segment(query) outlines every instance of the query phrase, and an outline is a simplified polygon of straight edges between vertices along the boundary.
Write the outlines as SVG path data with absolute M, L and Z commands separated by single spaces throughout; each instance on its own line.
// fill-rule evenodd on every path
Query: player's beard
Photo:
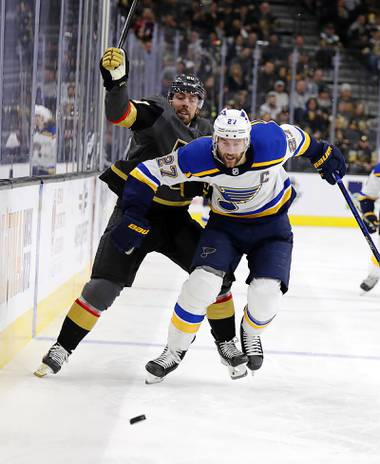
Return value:
M 241 152 L 239 155 L 235 154 L 226 153 L 219 157 L 221 158 L 224 165 L 228 168 L 233 168 L 242 163 L 245 152 Z
M 181 120 L 184 124 L 189 125 L 194 117 L 196 116 L 194 115 L 192 116 L 191 112 L 188 110 L 184 108 L 179 108 L 176 112 L 177 115 Z

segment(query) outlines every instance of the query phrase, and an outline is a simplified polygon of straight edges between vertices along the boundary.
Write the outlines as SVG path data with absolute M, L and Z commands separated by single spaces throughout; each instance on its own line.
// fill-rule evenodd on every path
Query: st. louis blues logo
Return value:
M 211 254 L 216 252 L 216 249 L 211 247 L 202 247 L 202 252 L 200 256 L 203 258 L 207 258 L 207 256 Z
M 249 188 L 237 189 L 226 187 L 216 187 L 222 198 L 218 198 L 218 205 L 223 209 L 227 211 L 234 211 L 238 210 L 238 204 L 246 203 L 254 198 L 261 189 L 261 185 Z

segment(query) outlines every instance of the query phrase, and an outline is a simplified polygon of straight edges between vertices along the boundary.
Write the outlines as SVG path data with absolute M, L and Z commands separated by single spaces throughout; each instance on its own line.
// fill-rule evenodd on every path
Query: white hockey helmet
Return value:
M 242 108 L 241 110 L 224 108 L 215 120 L 214 124 L 213 137 L 214 153 L 216 156 L 216 152 L 218 137 L 229 139 L 245 139 L 246 141 L 244 151 L 248 149 L 250 142 L 251 123 L 250 122 L 246 112 Z

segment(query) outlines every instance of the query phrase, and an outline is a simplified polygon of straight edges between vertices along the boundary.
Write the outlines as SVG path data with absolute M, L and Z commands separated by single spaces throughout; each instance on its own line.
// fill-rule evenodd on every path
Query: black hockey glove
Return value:
M 345 159 L 339 148 L 324 142 L 321 142 L 323 146 L 322 147 L 322 157 L 312 159 L 313 166 L 317 169 L 323 179 L 324 179 L 333 186 L 336 182 L 334 175 L 334 173 L 339 175 L 339 177 L 343 177 L 346 173 L 346 168 Z
M 144 238 L 149 232 L 149 222 L 142 218 L 136 218 L 124 213 L 121 222 L 114 227 L 111 232 L 111 237 L 116 247 L 123 253 L 130 255 L 135 248 L 138 248 Z
M 371 234 L 376 232 L 379 226 L 379 221 L 377 215 L 373 212 L 368 212 L 363 215 L 363 220 L 368 230 Z
M 107 48 L 102 57 L 100 63 L 100 69 L 102 76 L 103 80 L 103 84 L 107 91 L 110 91 L 113 87 L 118 86 L 127 81 L 129 72 L 129 62 L 125 50 L 120 48 Z

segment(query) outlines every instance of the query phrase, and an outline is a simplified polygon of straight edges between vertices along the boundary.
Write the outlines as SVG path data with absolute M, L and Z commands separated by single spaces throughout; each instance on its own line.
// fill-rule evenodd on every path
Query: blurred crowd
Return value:
M 301 0 L 287 5 L 286 1 L 218 0 L 141 0 L 133 24 L 134 34 L 146 54 L 156 55 L 159 49 L 161 92 L 165 95 L 174 76 L 181 73 L 197 74 L 204 82 L 208 97 L 201 111 L 203 116 L 215 118 L 221 105 L 233 108 L 244 108 L 252 119 L 274 120 L 280 123 L 291 122 L 298 124 L 318 138 L 331 140 L 332 135 L 347 157 L 350 173 L 368 173 L 378 158 L 376 151 L 377 116 L 358 90 L 360 80 L 339 78 L 336 105 L 333 101 L 333 69 L 336 52 L 347 50 L 354 58 L 356 71 L 361 69 L 361 81 L 377 89 L 379 85 L 380 37 L 380 0 Z M 82 151 L 93 152 L 96 145 L 95 123 L 97 116 L 99 79 L 97 64 L 101 51 L 92 45 L 90 59 L 85 57 L 78 26 L 79 2 L 74 0 L 68 3 L 64 16 L 64 32 L 60 31 L 60 0 L 53 0 L 40 12 L 37 66 L 38 73 L 33 77 L 35 0 L 16 0 L 7 7 L 4 55 L 1 156 L 0 163 L 27 162 L 31 152 L 36 174 L 53 173 L 56 162 L 70 162 Z M 127 15 L 132 0 L 115 0 L 113 18 Z M 92 44 L 99 43 L 99 26 L 95 15 L 90 38 Z M 107 158 L 111 159 L 109 147 L 114 143 L 114 129 L 108 127 L 106 133 Z M 91 61 L 92 78 L 84 82 L 80 79 L 84 64 Z M 35 98 L 35 127 L 30 127 L 31 97 Z M 163 35 L 163 49 L 154 47 L 158 29 Z M 36 95 L 31 95 L 33 78 L 36 82 Z M 306 170 L 308 165 L 298 164 L 293 169 Z M 84 134 L 81 146 L 77 134 Z M 121 147 L 114 154 L 122 157 Z M 336 119 L 331 117 L 336 106 Z M 307 31 L 310 23 L 315 30 Z M 115 28 L 113 41 L 118 36 Z M 87 117 L 81 117 L 80 108 Z
M 274 120 L 280 123 L 289 122 L 291 109 L 293 122 L 300 125 L 318 138 L 329 139 L 331 135 L 333 97 L 332 92 L 332 77 L 333 59 L 337 49 L 352 48 L 357 59 L 370 71 L 374 84 L 378 82 L 380 51 L 380 5 L 373 1 L 348 0 L 328 1 L 308 0 L 298 2 L 302 6 L 299 10 L 314 16 L 319 30 L 315 42 L 308 45 L 295 20 L 293 34 L 281 33 L 284 17 L 276 15 L 274 5 L 265 1 L 261 2 L 225 0 L 211 1 L 144 0 L 140 14 L 135 23 L 135 33 L 142 41 L 147 51 L 151 48 L 155 24 L 160 23 L 166 27 L 166 42 L 173 44 L 176 31 L 181 31 L 178 58 L 173 64 L 173 53 L 165 56 L 161 91 L 165 94 L 174 73 L 195 73 L 204 81 L 207 92 L 207 100 L 202 111 L 204 116 L 214 118 L 218 110 L 220 94 L 221 64 L 221 47 L 224 40 L 226 45 L 225 64 L 223 71 L 223 106 L 245 109 L 253 119 Z M 377 123 L 374 115 L 368 114 L 366 103 L 358 99 L 351 83 L 339 82 L 337 112 L 335 122 L 335 143 L 341 147 L 346 155 L 350 173 L 368 173 L 377 160 L 376 147 L 376 135 Z M 255 48 L 259 54 L 255 107 L 253 112 L 252 99 L 254 56 Z M 295 58 L 296 64 L 293 98 L 291 102 L 291 69 Z M 128 1 L 121 2 L 127 11 Z

